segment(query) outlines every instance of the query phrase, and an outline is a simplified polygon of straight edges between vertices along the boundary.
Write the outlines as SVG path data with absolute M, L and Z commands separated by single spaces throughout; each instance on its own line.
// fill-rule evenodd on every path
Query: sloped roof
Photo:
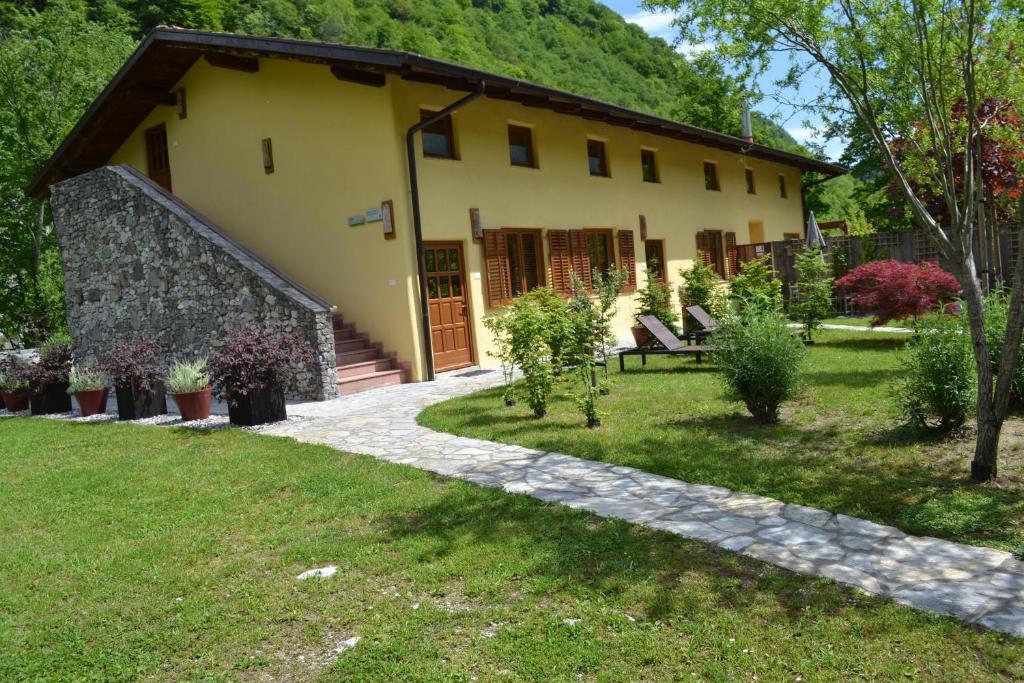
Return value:
M 292 39 L 260 37 L 190 30 L 173 27 L 159 27 L 151 31 L 90 107 L 26 190 L 30 196 L 44 197 L 52 184 L 104 165 L 155 106 L 173 103 L 171 89 L 200 58 L 223 65 L 244 69 L 256 66 L 255 58 L 277 58 L 327 65 L 338 78 L 378 85 L 384 74 L 391 74 L 407 80 L 437 84 L 459 91 L 472 91 L 481 80 L 486 82 L 486 96 L 648 132 L 653 134 L 720 149 L 832 176 L 847 173 L 841 166 L 774 148 L 576 94 L 408 52 Z

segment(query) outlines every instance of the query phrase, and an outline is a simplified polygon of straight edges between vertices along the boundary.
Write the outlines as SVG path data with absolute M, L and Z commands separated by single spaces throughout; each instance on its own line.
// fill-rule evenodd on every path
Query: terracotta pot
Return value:
M 129 385 L 120 385 L 115 387 L 119 420 L 131 420 L 144 419 L 167 413 L 166 402 L 163 383 L 156 382 L 152 391 L 146 392 L 139 391 L 136 387 Z
M 201 391 L 177 394 L 171 394 L 178 407 L 179 412 L 183 421 L 189 421 L 207 419 L 210 415 L 212 396 L 211 388 L 209 386 Z
M 232 424 L 246 426 L 270 423 L 284 420 L 287 418 L 284 394 L 281 387 L 267 387 L 251 392 L 245 396 L 237 397 L 234 406 L 229 401 L 229 419 Z
M 630 329 L 637 347 L 647 346 L 650 340 L 650 335 L 646 328 L 639 326 L 635 326 Z
M 43 415 L 69 413 L 72 409 L 71 397 L 67 394 L 68 382 L 49 383 L 39 390 L 32 392 L 30 400 L 31 415 Z
M 75 398 L 79 406 L 82 416 L 87 417 L 93 415 L 105 413 L 106 409 L 109 391 L 107 387 L 99 390 L 88 390 L 75 392 Z
M 28 388 L 22 388 L 9 391 L 2 391 L 3 399 L 7 410 L 11 412 L 21 412 L 28 409 L 32 391 Z

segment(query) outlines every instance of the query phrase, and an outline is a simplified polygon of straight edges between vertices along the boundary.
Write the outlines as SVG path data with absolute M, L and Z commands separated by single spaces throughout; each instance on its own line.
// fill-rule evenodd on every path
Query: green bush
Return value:
M 700 306 L 713 317 L 720 319 L 729 314 L 729 306 L 728 299 L 720 285 L 721 280 L 713 268 L 704 264 L 698 257 L 688 269 L 679 269 L 679 274 L 684 282 L 678 289 L 679 300 L 682 308 L 694 306 Z M 687 329 L 700 326 L 687 315 L 686 317 Z
M 905 418 L 916 426 L 948 429 L 961 425 L 974 410 L 976 397 L 976 373 L 970 338 L 962 319 L 954 316 L 935 314 L 919 320 L 913 339 L 901 357 L 897 381 L 894 387 L 894 396 Z
M 751 312 L 774 313 L 782 310 L 782 296 L 781 281 L 774 279 L 770 254 L 741 264 L 740 273 L 730 282 L 730 295 L 739 313 Z
M 542 319 L 541 336 L 548 349 L 548 359 L 555 374 L 559 374 L 566 363 L 567 347 L 571 342 L 572 330 L 567 315 L 568 305 L 565 299 L 550 287 L 538 287 L 521 296 L 520 300 L 536 306 Z
M 791 333 L 786 319 L 779 313 L 749 309 L 746 313 L 727 318 L 723 321 L 721 331 L 714 337 L 717 346 L 716 361 L 721 367 L 727 384 L 744 403 L 752 415 L 759 420 L 771 423 L 777 422 L 781 404 L 792 397 L 798 389 L 801 368 L 806 352 L 803 343 Z
M 176 361 L 170 366 L 165 381 L 168 391 L 173 394 L 182 394 L 198 392 L 211 386 L 211 377 L 207 370 L 208 358 L 203 357 L 190 361 Z
M 798 292 L 797 298 L 790 306 L 790 317 L 804 326 L 804 337 L 810 342 L 813 331 L 821 326 L 821 322 L 833 312 L 833 280 L 830 274 L 830 267 L 819 249 L 814 249 L 797 252 L 795 257 L 798 274 L 797 286 Z
M 638 308 L 635 317 L 639 326 L 639 317 L 651 315 L 656 316 L 669 330 L 678 331 L 679 317 L 673 304 L 673 295 L 672 290 L 667 284 L 655 280 L 652 272 L 648 270 L 644 287 L 638 290 L 637 297 Z
M 986 339 L 989 349 L 989 355 L 994 377 L 998 371 L 1005 337 L 1010 299 L 1008 293 L 1004 291 L 996 291 L 985 299 L 985 321 Z M 1024 402 L 1024 343 L 1018 351 L 1018 360 L 1013 377 L 1011 392 L 1013 400 L 1018 403 Z

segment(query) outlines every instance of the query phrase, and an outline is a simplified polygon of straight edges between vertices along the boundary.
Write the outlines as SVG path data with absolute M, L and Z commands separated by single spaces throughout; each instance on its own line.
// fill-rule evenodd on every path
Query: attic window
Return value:
M 752 195 L 756 194 L 756 189 L 753 170 L 748 168 L 745 171 L 746 189 L 747 193 Z
M 778 175 L 779 190 L 779 194 L 780 198 L 786 198 L 788 197 L 785 179 L 785 176 L 781 174 Z
M 454 141 L 452 117 L 449 115 L 422 129 L 422 138 L 423 156 L 434 158 L 456 159 Z M 437 111 L 421 110 L 419 120 L 424 121 L 436 115 Z
M 703 166 L 706 190 L 716 191 L 720 191 L 720 187 L 716 164 L 712 162 L 704 162 Z
M 589 171 L 591 176 L 608 177 L 609 173 L 606 155 L 605 143 L 599 140 L 587 139 L 587 146 Z
M 656 154 L 654 150 L 645 149 L 641 149 L 641 161 L 643 182 L 658 183 L 659 179 L 656 158 Z

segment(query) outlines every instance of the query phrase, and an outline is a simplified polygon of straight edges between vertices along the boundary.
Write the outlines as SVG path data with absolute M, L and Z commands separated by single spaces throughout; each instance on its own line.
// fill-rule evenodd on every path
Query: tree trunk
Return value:
M 997 477 L 997 460 L 1002 420 L 998 419 L 993 410 L 983 411 L 981 402 L 979 400 L 977 434 L 974 457 L 971 464 L 971 478 L 976 481 L 983 482 Z M 987 413 L 983 419 L 983 412 Z

